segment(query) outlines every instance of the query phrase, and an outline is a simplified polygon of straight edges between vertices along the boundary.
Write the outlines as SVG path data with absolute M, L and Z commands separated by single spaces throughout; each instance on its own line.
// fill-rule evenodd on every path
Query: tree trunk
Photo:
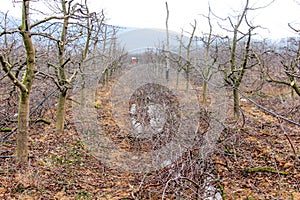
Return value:
M 203 87 L 202 90 L 202 102 L 203 104 L 207 104 L 207 82 L 205 79 L 202 86 Z
M 240 110 L 239 99 L 239 94 L 237 89 L 235 88 L 233 89 L 234 105 L 234 116 L 237 120 L 239 117 L 240 113 L 239 108 Z
M 61 38 L 58 44 L 58 50 L 59 48 L 58 55 L 59 61 L 58 74 L 58 78 L 60 85 L 60 91 L 57 108 L 56 121 L 56 129 L 57 133 L 63 133 L 64 131 L 65 111 L 66 98 L 68 89 L 64 86 L 66 86 L 67 79 L 66 75 L 65 64 L 69 61 L 67 60 L 69 59 L 65 60 L 65 54 L 67 39 L 68 28 L 69 22 L 69 17 L 67 13 L 67 2 L 66 0 L 62 0 L 61 3 L 63 13 L 65 17 L 63 23 L 62 27 Z
M 29 105 L 30 99 L 29 94 L 25 91 L 21 91 L 21 93 L 19 99 L 18 118 L 18 124 L 17 143 L 17 149 L 16 154 L 17 158 L 20 163 L 26 163 L 28 158 L 28 141 L 27 137 L 29 126 Z
M 22 24 L 19 28 L 21 32 L 22 37 L 26 52 L 26 71 L 23 79 L 21 84 L 17 84 L 20 89 L 19 105 L 18 112 L 18 122 L 17 145 L 17 160 L 22 164 L 28 162 L 28 141 L 27 136 L 29 128 L 29 112 L 30 94 L 35 75 L 34 70 L 35 72 L 35 48 L 32 42 L 30 30 L 29 9 L 29 0 L 23 0 L 22 13 Z
M 165 2 L 167 14 L 166 19 L 166 23 L 165 21 L 166 25 L 166 79 L 168 82 L 169 78 L 170 62 L 170 54 L 169 50 L 170 52 L 169 41 L 169 24 L 168 26 L 169 14 L 168 4 L 169 3 Z
M 178 89 L 179 83 L 179 71 L 177 69 L 176 78 L 176 89 Z
M 66 101 L 67 93 L 68 92 L 61 92 L 59 96 L 58 104 L 57 107 L 56 124 L 56 129 L 57 133 L 63 133 L 64 131 L 65 114 Z
M 188 91 L 189 90 L 190 76 L 190 65 L 188 65 L 186 71 L 186 90 Z
M 299 97 L 300 95 L 300 89 L 296 82 L 295 81 L 292 87 L 295 92 L 296 92 Z

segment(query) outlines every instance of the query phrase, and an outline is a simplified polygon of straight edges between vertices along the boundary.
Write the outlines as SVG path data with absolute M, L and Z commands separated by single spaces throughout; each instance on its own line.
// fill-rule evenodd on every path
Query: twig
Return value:
M 58 90 L 58 88 L 55 89 L 48 94 L 36 107 L 35 105 L 35 108 L 30 112 L 29 116 L 31 116 L 36 112 L 39 107 L 43 105 L 44 102 Z M 10 132 L 1 138 L 1 140 L 2 142 L 6 140 L 7 140 L 7 138 L 11 136 L 17 129 L 17 126 L 15 127 L 10 131 L 12 132 Z
M 1 138 L 1 142 L 2 142 L 6 140 L 7 140 L 7 138 L 11 136 L 17 129 L 17 127 L 14 127 L 12 130 Z
M 278 119 L 280 124 L 280 127 L 282 130 L 290 145 L 297 160 L 297 153 L 295 152 L 297 152 L 288 134 L 285 130 L 282 124 L 282 120 Z
M 36 105 L 34 109 L 30 112 L 29 116 L 30 116 L 42 105 L 43 105 L 44 102 L 56 92 L 58 91 L 58 88 L 57 88 L 51 91 L 38 105 Z
M 221 192 L 221 197 L 222 195 L 223 200 L 226 200 L 226 195 L 225 190 L 223 186 L 220 182 L 217 182 L 217 184 Z
M 6 159 L 11 158 L 15 159 L 17 157 L 15 156 L 0 156 L 0 159 Z M 30 159 L 36 158 L 36 156 L 28 156 L 29 160 Z
M 245 95 L 244 93 L 239 90 L 238 89 L 239 94 L 245 98 L 250 102 L 260 109 L 266 112 L 267 113 L 272 115 L 277 118 L 285 121 L 295 125 L 300 126 L 300 123 L 293 121 L 276 113 L 272 111 L 271 111 L 263 106 L 259 104 Z
M 163 191 L 162 198 L 162 200 L 164 200 L 166 191 L 168 187 L 169 183 L 169 182 L 174 181 L 178 179 L 178 177 L 174 177 L 176 178 L 170 179 L 167 181 Z
M 186 180 L 190 182 L 198 189 L 200 188 L 199 184 L 198 184 L 194 181 L 186 177 L 183 177 L 181 176 L 177 178 L 181 179 Z

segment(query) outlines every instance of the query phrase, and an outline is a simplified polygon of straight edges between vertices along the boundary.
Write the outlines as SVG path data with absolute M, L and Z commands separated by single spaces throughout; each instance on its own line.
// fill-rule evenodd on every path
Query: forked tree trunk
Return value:
M 17 85 L 20 89 L 19 105 L 18 112 L 18 122 L 17 145 L 17 160 L 22 163 L 27 162 L 28 158 L 28 142 L 27 136 L 29 128 L 29 113 L 30 93 L 31 89 L 34 79 L 35 73 L 34 75 L 35 65 L 35 49 L 31 37 L 29 19 L 29 0 L 23 0 L 22 20 L 22 24 L 20 28 L 21 33 L 26 52 L 26 71 L 23 79 L 21 84 Z

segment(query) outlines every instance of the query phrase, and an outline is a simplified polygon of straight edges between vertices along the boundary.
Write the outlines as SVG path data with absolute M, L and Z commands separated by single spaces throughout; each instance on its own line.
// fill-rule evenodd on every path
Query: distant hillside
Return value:
M 152 29 L 145 28 L 141 29 L 135 29 L 119 33 L 118 38 L 118 42 L 122 45 L 120 46 L 124 46 L 127 51 L 130 51 L 141 48 L 145 48 L 154 47 L 161 48 L 166 45 L 166 31 L 161 29 Z M 169 31 L 170 35 L 170 48 L 173 49 L 177 49 L 179 46 L 180 33 L 175 32 L 173 31 Z M 183 39 L 186 42 L 188 39 L 185 35 Z

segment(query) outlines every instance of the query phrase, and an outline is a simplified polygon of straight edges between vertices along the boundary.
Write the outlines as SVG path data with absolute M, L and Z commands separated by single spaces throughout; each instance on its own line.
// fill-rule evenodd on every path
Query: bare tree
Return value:
M 47 76 L 51 77 L 60 91 L 57 107 L 56 122 L 56 129 L 58 133 L 64 133 L 65 113 L 68 93 L 76 76 L 88 54 L 93 46 L 92 41 L 97 44 L 97 39 L 93 37 L 95 32 L 99 34 L 98 27 L 93 24 L 97 22 L 99 16 L 95 13 L 90 13 L 88 7 L 86 0 L 83 4 L 72 1 L 63 0 L 59 2 L 54 2 L 55 6 L 51 4 L 47 6 L 59 9 L 54 12 L 59 14 L 48 17 L 41 21 L 34 24 L 33 26 L 37 31 L 33 34 L 38 37 L 42 37 L 49 41 L 48 45 L 50 45 L 52 50 L 51 59 L 48 60 L 48 65 L 52 70 L 53 74 L 43 73 Z M 100 14 L 100 18 L 104 17 L 103 13 Z M 56 52 L 56 56 L 52 54 Z
M 206 20 L 208 21 L 209 29 L 208 33 L 206 34 L 201 38 L 200 39 L 204 46 L 204 60 L 199 55 L 200 59 L 199 68 L 201 72 L 203 78 L 202 93 L 202 100 L 203 104 L 207 104 L 207 96 L 208 82 L 209 82 L 211 78 L 213 73 L 217 70 L 216 62 L 217 62 L 218 55 L 218 51 L 217 36 L 213 36 L 213 27 L 211 21 L 211 9 L 209 5 L 209 11 L 207 16 L 203 16 L 208 19 Z M 200 53 L 203 53 L 201 50 Z
M 169 66 L 171 61 L 176 65 L 177 71 L 177 85 L 178 87 L 178 82 L 179 74 L 181 70 L 184 70 L 186 78 L 186 87 L 187 91 L 189 89 L 190 79 L 190 73 L 192 68 L 195 67 L 195 62 L 193 62 L 193 58 L 194 58 L 192 54 L 194 42 L 196 27 L 197 29 L 197 22 L 195 19 L 193 24 L 190 24 L 192 28 L 192 32 L 188 34 L 190 34 L 190 36 L 187 43 L 186 44 L 183 40 L 184 36 L 183 31 L 184 33 L 183 29 L 180 36 L 180 38 L 178 38 L 179 43 L 179 47 L 178 52 L 171 52 L 170 50 L 166 50 L 166 58 L 167 66 Z
M 167 15 L 166 18 L 166 23 L 165 21 L 166 25 L 166 66 L 167 64 L 166 69 L 166 77 L 167 81 L 169 78 L 169 74 L 170 62 L 169 58 L 170 60 L 170 52 L 169 37 L 169 28 L 168 24 L 169 18 L 169 11 L 168 4 L 169 3 L 165 2 Z
M 30 0 L 22 0 L 22 23 L 18 28 L 25 48 L 26 56 L 26 70 L 23 76 L 22 80 L 18 79 L 11 71 L 12 66 L 8 58 L 3 55 L 0 56 L 0 61 L 3 69 L 7 74 L 8 76 L 19 89 L 20 91 L 19 101 L 18 116 L 18 123 L 17 146 L 17 150 L 16 154 L 18 161 L 22 163 L 26 163 L 28 158 L 28 150 L 27 137 L 29 126 L 29 109 L 31 89 L 35 76 L 36 63 L 35 56 L 36 54 L 34 45 L 32 41 L 31 35 L 30 12 Z M 8 32 L 5 29 L 0 35 L 0 36 L 8 34 L 15 32 L 16 31 Z
M 124 48 L 118 45 L 117 40 L 117 34 L 120 28 L 120 27 L 108 25 L 105 25 L 103 35 L 102 33 L 103 41 L 101 51 L 102 52 L 99 52 L 101 56 L 101 61 L 104 68 L 102 72 L 102 82 L 103 80 L 105 84 L 113 74 L 113 73 L 118 71 L 121 67 L 124 61 L 123 58 L 128 55 L 127 54 L 124 49 Z
M 187 79 L 186 88 L 187 89 L 189 88 L 190 78 L 190 73 L 192 65 L 191 57 L 191 53 L 192 43 L 194 39 L 195 31 L 197 27 L 197 22 L 198 21 L 194 20 L 194 24 L 191 24 L 192 28 L 192 32 L 191 32 L 190 36 L 186 49 L 186 62 L 187 60 L 185 67 L 184 67 L 186 74 Z
M 234 106 L 233 104 L 233 109 L 235 118 L 239 117 L 240 110 L 239 99 L 239 93 L 238 91 L 247 68 L 249 68 L 248 64 L 250 59 L 251 53 L 251 48 L 250 50 L 251 43 L 251 39 L 253 31 L 256 27 L 252 26 L 247 20 L 247 13 L 250 9 L 249 4 L 249 0 L 246 0 L 244 7 L 241 13 L 236 18 L 236 23 L 234 23 L 232 18 L 230 17 L 227 18 L 231 26 L 232 30 L 227 30 L 232 33 L 232 37 L 227 37 L 228 48 L 230 53 L 230 59 L 228 63 L 226 63 L 224 68 L 222 69 L 224 73 L 226 83 L 232 87 Z M 248 30 L 245 34 L 241 31 L 242 25 L 246 25 Z
M 271 49 L 267 50 L 260 55 L 256 53 L 254 54 L 256 59 L 257 59 L 261 69 L 263 76 L 266 81 L 289 87 L 292 89 L 292 97 L 295 92 L 300 97 L 300 88 L 299 84 L 300 76 L 300 62 L 299 64 L 300 58 L 300 41 L 295 38 L 288 38 L 285 43 L 284 46 L 279 49 Z M 263 57 L 267 57 L 266 56 L 273 60 L 273 65 L 269 65 L 270 63 L 263 62 Z M 274 63 L 278 63 L 278 66 L 281 66 L 279 71 L 274 70 Z
M 32 9 L 29 0 L 23 0 L 22 5 L 23 9 L 22 14 L 21 26 L 17 28 L 8 29 L 6 14 L 1 24 L 0 38 L 5 46 L 1 51 L 0 60 L 3 70 L 15 86 L 20 90 L 18 114 L 17 154 L 17 159 L 23 163 L 27 161 L 28 155 L 28 146 L 27 141 L 29 125 L 30 108 L 29 105 L 31 101 L 30 98 L 32 91 L 33 82 L 36 77 L 49 77 L 54 81 L 60 92 L 57 114 L 57 131 L 62 132 L 64 127 L 65 107 L 68 90 L 71 88 L 71 83 L 75 76 L 81 64 L 90 52 L 91 48 L 95 47 L 101 33 L 95 24 L 101 22 L 104 15 L 100 13 L 97 17 L 95 13 L 90 13 L 87 7 L 87 1 L 82 4 L 74 3 L 74 1 L 60 1 L 61 9 L 60 13 L 53 10 L 58 8 L 57 1 L 50 2 L 46 2 L 45 6 L 55 14 L 49 15 L 44 12 L 37 9 Z M 37 11 L 39 19 L 44 13 L 46 18 L 36 20 L 30 19 L 29 15 Z M 39 68 L 35 67 L 40 55 L 44 57 L 43 60 L 39 60 Z M 18 47 L 18 41 L 23 41 L 24 48 Z M 17 38 L 17 34 L 21 35 L 21 40 Z M 22 54 L 26 53 L 24 60 Z M 18 57 L 16 52 L 21 52 Z M 37 55 L 36 50 L 41 51 Z M 41 67 L 46 64 L 49 67 Z M 38 46 L 33 44 L 38 42 Z M 19 76 L 23 73 L 22 78 Z M 9 23 L 10 26 L 14 23 Z

